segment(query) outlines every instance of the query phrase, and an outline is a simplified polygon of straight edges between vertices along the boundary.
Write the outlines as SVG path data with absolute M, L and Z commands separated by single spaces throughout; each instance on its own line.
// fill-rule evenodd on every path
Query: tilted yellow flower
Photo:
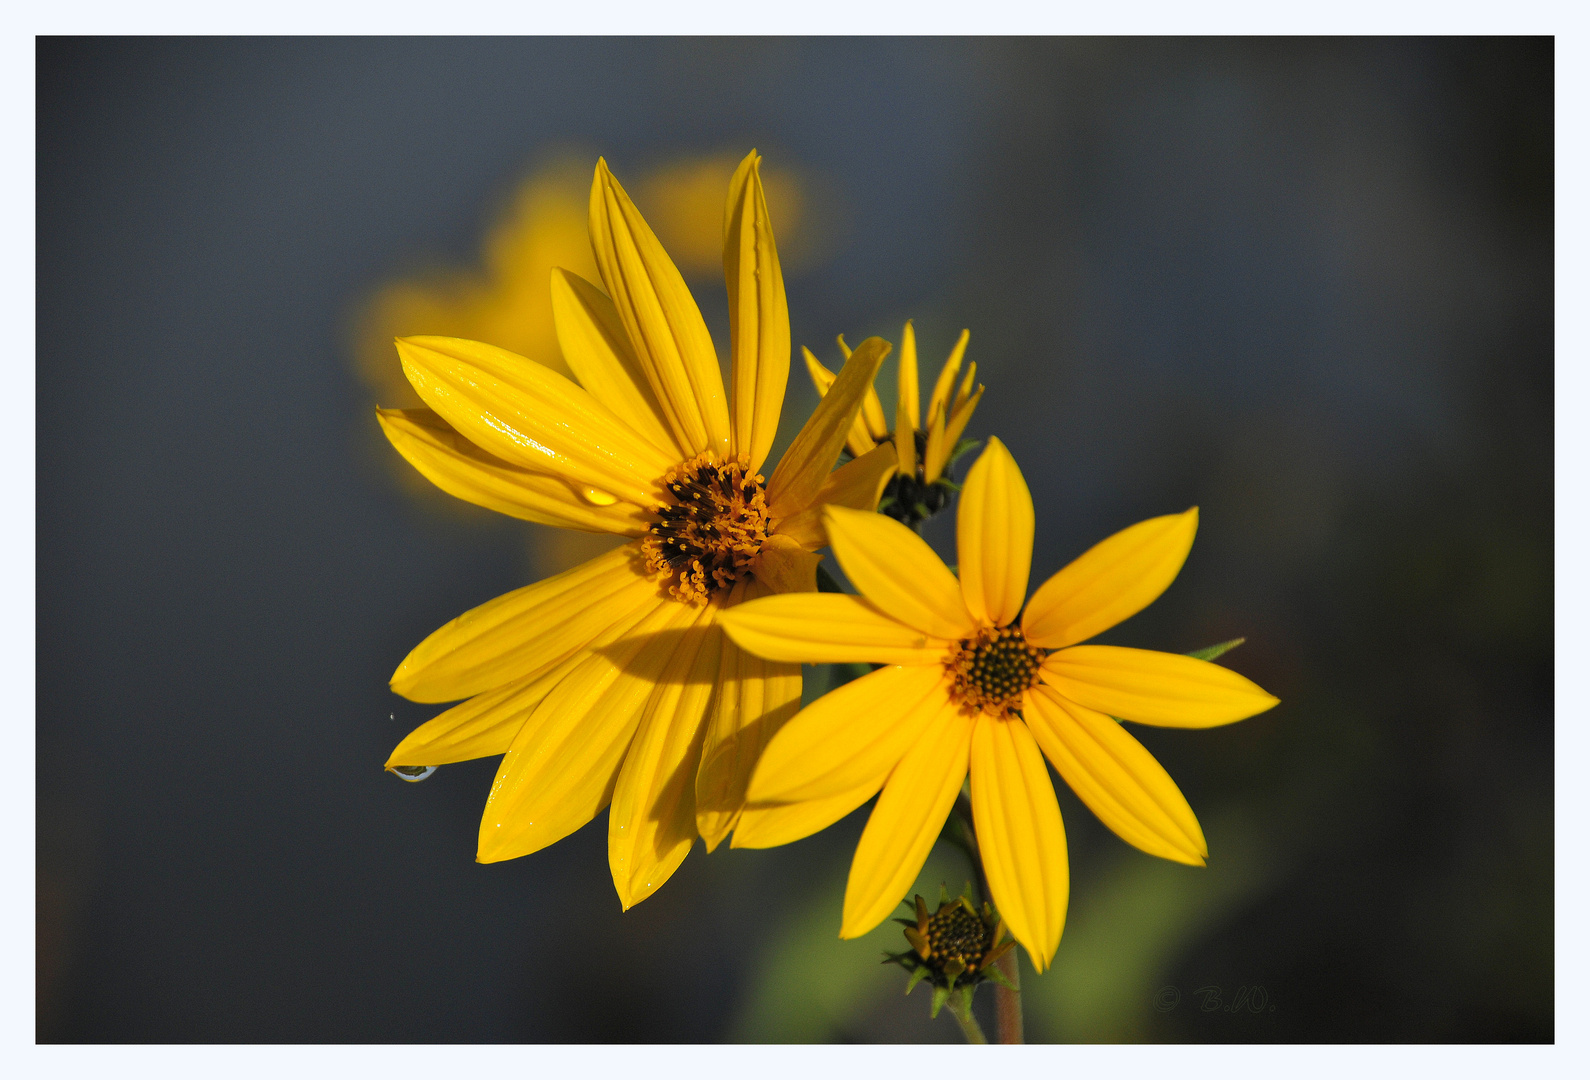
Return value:
M 1231 670 L 1184 655 L 1082 643 L 1143 609 L 1167 588 L 1186 559 L 1196 529 L 1197 509 L 1141 522 L 1101 542 L 1042 584 L 1025 605 L 1034 529 L 1033 501 L 1016 463 L 1000 441 L 992 438 L 966 479 L 958 510 L 959 580 L 910 529 L 884 516 L 833 507 L 824 511 L 834 554 L 861 595 L 818 594 L 771 597 L 735 609 L 720 620 L 730 638 L 751 653 L 779 662 L 872 662 L 888 665 L 833 691 L 804 709 L 772 739 L 754 773 L 736 847 L 772 847 L 817 832 L 882 791 L 855 852 L 844 903 L 842 937 L 859 937 L 887 917 L 916 878 L 968 775 L 975 828 L 994 905 L 1041 972 L 1058 947 L 1069 895 L 1064 829 L 1043 756 L 1108 827 L 1146 853 L 1201 866 L 1208 853 L 1198 822 L 1168 773 L 1114 718 L 1170 727 L 1206 727 L 1234 722 L 1271 708 L 1279 700 Z
M 892 441 L 896 448 L 897 476 L 889 485 L 880 510 L 913 527 L 947 505 L 953 485 L 940 484 L 985 388 L 975 384 L 976 363 L 969 364 L 957 390 L 956 383 L 969 341 L 969 330 L 963 330 L 939 374 L 929 401 L 926 426 L 921 422 L 917 349 L 913 324 L 907 320 L 902 333 L 894 427 L 891 432 L 877 391 L 869 386 L 866 399 L 847 436 L 846 447 L 857 459 L 884 442 Z M 802 348 L 808 372 L 820 396 L 826 394 L 836 377 L 809 349 Z M 851 352 L 841 335 L 837 344 L 848 361 Z
M 454 338 L 412 337 L 397 342 L 405 373 L 428 409 L 378 411 L 388 439 L 422 474 L 456 497 L 523 519 L 574 529 L 630 536 L 633 541 L 564 573 L 499 597 L 456 618 L 417 645 L 391 678 L 394 691 L 422 703 L 468 699 L 415 730 L 395 750 L 387 766 L 426 766 L 503 754 L 482 819 L 478 858 L 486 863 L 531 853 L 573 832 L 609 804 L 609 858 L 617 893 L 626 908 L 651 894 L 681 863 L 699 833 L 711 850 L 737 824 L 750 771 L 765 742 L 799 706 L 800 667 L 750 656 L 723 638 L 715 622 L 724 610 L 755 596 L 815 589 L 816 549 L 827 543 L 818 510 L 830 502 L 870 511 L 895 464 L 891 447 L 829 472 L 888 343 L 864 341 L 766 482 L 759 472 L 774 440 L 788 374 L 791 340 L 782 278 L 753 151 L 731 179 L 724 229 L 724 262 L 731 318 L 732 378 L 727 396 L 709 332 L 679 273 L 603 160 L 597 164 L 588 222 L 604 292 L 573 273 L 553 271 L 553 306 L 559 343 L 575 380 L 498 347 Z

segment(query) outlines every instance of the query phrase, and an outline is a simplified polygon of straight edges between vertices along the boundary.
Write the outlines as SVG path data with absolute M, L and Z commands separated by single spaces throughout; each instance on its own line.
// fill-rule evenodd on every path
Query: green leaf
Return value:
M 1235 648 L 1245 642 L 1245 637 L 1240 637 L 1184 654 L 1193 658 L 1206 661 L 1212 661 Z

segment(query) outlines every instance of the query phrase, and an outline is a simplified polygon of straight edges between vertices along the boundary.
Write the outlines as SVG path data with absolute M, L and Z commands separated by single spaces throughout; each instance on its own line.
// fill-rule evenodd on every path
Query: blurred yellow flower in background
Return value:
M 1030 493 L 1013 457 L 993 438 L 969 473 L 957 512 L 958 577 L 916 533 L 882 515 L 829 507 L 822 511 L 833 551 L 860 595 L 808 594 L 764 598 L 725 612 L 719 621 L 731 640 L 753 654 L 782 662 L 883 664 L 806 707 L 771 740 L 753 775 L 745 821 L 734 846 L 771 847 L 815 833 L 881 793 L 858 845 L 846 890 L 841 937 L 865 935 L 893 911 L 923 866 L 968 776 L 977 843 L 994 905 L 1041 973 L 1059 945 L 1070 893 L 1065 836 L 1044 756 L 1106 825 L 1141 851 L 1201 866 L 1208 852 L 1197 819 L 1166 770 L 1114 718 L 1161 726 L 1199 728 L 1231 723 L 1274 707 L 1278 700 L 1235 671 L 1192 657 L 1141 649 L 1081 644 L 1144 609 L 1172 583 L 1190 550 L 1197 523 L 1196 509 L 1139 523 L 1097 544 L 1027 596 L 1035 517 Z

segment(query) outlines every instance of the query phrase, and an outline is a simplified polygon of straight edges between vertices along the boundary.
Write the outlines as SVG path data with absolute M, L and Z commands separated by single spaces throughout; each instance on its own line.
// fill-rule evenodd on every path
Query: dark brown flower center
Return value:
M 665 574 L 670 594 L 683 602 L 698 603 L 727 588 L 745 574 L 767 538 L 768 521 L 763 476 L 751 473 L 743 461 L 717 462 L 710 454 L 702 454 L 673 468 L 662 481 L 672 501 L 657 508 L 658 519 L 641 544 L 648 572 Z
M 1039 667 L 1044 651 L 1028 644 L 1019 628 L 1012 626 L 999 629 L 985 627 L 973 638 L 960 640 L 951 653 L 946 665 L 955 678 L 951 693 L 972 710 L 980 710 L 996 716 L 1008 717 L 1020 709 L 1023 692 L 1037 683 Z

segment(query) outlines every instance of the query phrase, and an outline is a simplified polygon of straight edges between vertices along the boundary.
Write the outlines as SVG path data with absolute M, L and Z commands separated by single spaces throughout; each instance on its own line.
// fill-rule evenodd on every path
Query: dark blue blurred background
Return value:
M 874 943 L 837 944 L 838 892 L 863 816 L 784 850 L 695 854 L 657 896 L 622 915 L 606 870 L 604 819 L 548 850 L 502 865 L 473 863 L 476 825 L 495 761 L 465 763 L 410 786 L 379 770 L 395 741 L 436 709 L 392 697 L 385 680 L 412 644 L 460 611 L 530 579 L 526 526 L 497 517 L 433 514 L 371 452 L 374 395 L 351 361 L 350 328 L 374 291 L 425 260 L 469 264 L 494 213 L 535 162 L 563 147 L 604 154 L 622 179 L 685 155 L 750 149 L 806 177 L 819 249 L 789 280 L 794 338 L 834 361 L 833 334 L 891 336 L 912 316 L 933 369 L 964 325 L 988 391 L 969 434 L 1004 438 L 1025 470 L 1038 507 L 1035 582 L 1116 528 L 1199 503 L 1203 529 L 1180 581 L 1110 640 L 1180 651 L 1247 634 L 1228 662 L 1284 699 L 1271 714 L 1212 732 L 1138 730 L 1201 814 L 1213 849 L 1207 871 L 1168 866 L 1125 847 L 1062 790 L 1072 861 L 1072 914 L 1052 973 L 1026 979 L 1033 1038 L 1257 1041 L 1553 1039 L 1552 528 L 1553 44 L 1548 40 L 41 40 L 38 46 L 38 1038 L 43 1041 L 958 1039 L 952 1024 L 874 973 Z M 691 279 L 722 347 L 722 280 Z M 815 399 L 796 362 L 786 418 L 800 421 Z

